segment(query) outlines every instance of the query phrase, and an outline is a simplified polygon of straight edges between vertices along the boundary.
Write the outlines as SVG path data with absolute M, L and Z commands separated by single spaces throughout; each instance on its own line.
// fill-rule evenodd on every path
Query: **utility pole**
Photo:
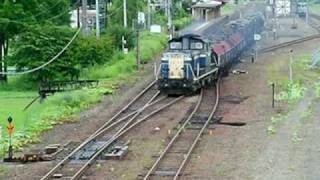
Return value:
M 77 27 L 80 28 L 80 7 L 78 4 L 77 11 Z
M 307 0 L 306 3 L 306 23 L 308 27 L 309 24 L 309 1 Z
M 170 32 L 169 33 L 171 36 L 172 34 L 172 10 L 171 12 L 172 5 L 171 0 L 168 0 L 167 7 L 168 5 L 168 28 Z
M 147 26 L 150 31 L 151 21 L 151 2 L 150 1 L 152 0 L 148 0 L 148 22 Z
M 87 35 L 87 0 L 82 0 L 82 30 L 83 34 Z
M 165 16 L 168 16 L 168 0 L 164 0 L 165 14 Z
M 139 72 L 140 68 L 140 41 L 139 43 L 140 33 L 139 26 L 138 24 L 137 33 L 137 39 L 136 44 L 137 42 L 136 47 L 136 59 L 137 69 Z
M 100 19 L 99 14 L 100 16 L 99 9 L 99 0 L 96 0 L 96 36 L 98 40 L 100 37 Z
M 293 76 L 292 68 L 293 56 L 293 50 L 290 50 L 290 55 L 289 70 L 290 71 L 289 74 L 290 81 L 291 83 L 293 79 L 292 75 Z
M 126 4 L 127 4 L 126 0 L 123 0 L 123 14 L 124 18 L 123 16 L 124 20 L 124 26 L 126 29 L 127 25 L 127 9 Z

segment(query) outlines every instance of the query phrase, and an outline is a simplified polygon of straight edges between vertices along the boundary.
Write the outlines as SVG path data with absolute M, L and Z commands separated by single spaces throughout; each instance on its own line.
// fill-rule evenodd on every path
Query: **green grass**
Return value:
M 311 12 L 318 14 L 320 14 L 320 4 L 311 4 L 310 7 L 309 6 Z
M 12 116 L 14 118 L 14 122 L 17 129 L 23 129 L 26 125 L 25 121 L 30 115 L 30 111 L 34 112 L 38 109 L 32 108 L 27 112 L 23 112 L 24 107 L 30 102 L 33 98 L 38 96 L 36 92 L 34 91 L 25 92 L 13 91 L 1 91 L 0 94 L 0 124 L 3 130 L 5 130 L 5 127 L 7 123 L 7 120 L 8 116 Z
M 1 147 L 0 152 L 1 156 L 7 148 L 8 135 L 6 129 L 8 115 L 12 116 L 14 120 L 15 130 L 13 138 L 13 144 L 14 150 L 22 150 L 22 147 L 27 144 L 37 142 L 39 133 L 49 129 L 53 128 L 53 125 L 72 120 L 71 117 L 82 110 L 99 101 L 103 94 L 113 93 L 111 90 L 99 88 L 100 89 L 86 89 L 69 92 L 60 93 L 53 96 L 49 96 L 46 100 L 41 103 L 37 100 L 28 110 L 24 111 L 23 109 L 33 98 L 37 96 L 37 92 L 2 91 L 0 94 L 0 119 L 1 117 L 0 124 L 2 128 L 2 138 L 0 142 Z
M 237 5 L 236 5 L 232 3 L 227 3 L 222 7 L 221 11 L 221 15 L 229 15 L 235 12 Z

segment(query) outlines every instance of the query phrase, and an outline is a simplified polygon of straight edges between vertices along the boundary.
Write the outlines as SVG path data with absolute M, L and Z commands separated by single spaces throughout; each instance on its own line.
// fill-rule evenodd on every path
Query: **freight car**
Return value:
M 261 32 L 264 25 L 264 19 L 261 13 L 249 16 L 230 22 L 223 27 L 223 34 L 213 34 L 211 37 L 206 35 L 206 39 L 196 34 L 186 34 L 169 41 L 168 51 L 162 54 L 160 67 L 158 74 L 158 85 L 160 90 L 168 94 L 189 94 L 194 92 L 205 86 L 215 80 L 221 73 L 226 74 L 233 63 L 237 61 L 245 50 L 251 47 L 254 42 L 254 34 Z

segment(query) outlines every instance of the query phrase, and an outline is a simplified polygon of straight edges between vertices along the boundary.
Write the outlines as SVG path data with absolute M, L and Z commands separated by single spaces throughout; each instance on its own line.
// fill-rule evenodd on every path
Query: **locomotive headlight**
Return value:
M 169 59 L 169 57 L 167 53 L 163 53 L 165 54 L 162 54 L 161 60 L 166 61 L 170 60 Z
M 188 54 L 184 54 L 184 60 L 188 61 L 192 60 L 191 56 Z

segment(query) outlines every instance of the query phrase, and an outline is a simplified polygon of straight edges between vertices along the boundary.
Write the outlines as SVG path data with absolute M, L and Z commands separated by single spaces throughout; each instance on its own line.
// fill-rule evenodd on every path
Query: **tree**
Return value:
M 98 39 L 93 35 L 87 37 L 83 36 L 77 37 L 71 45 L 56 61 L 36 72 L 31 74 L 32 80 L 39 81 L 45 81 L 59 79 L 69 80 L 78 78 L 82 69 L 98 64 L 102 64 L 110 60 L 115 48 L 113 39 L 108 36 L 104 36 Z M 39 66 L 45 63 L 64 48 L 76 31 L 68 27 L 48 25 L 37 26 L 32 28 L 19 36 L 14 46 L 13 51 L 9 57 L 9 61 L 20 70 L 26 68 L 31 69 Z
M 146 2 L 143 0 L 127 0 L 127 19 L 128 25 L 129 27 L 132 23 L 134 19 L 136 19 L 138 11 L 143 11 L 146 6 Z M 111 23 L 112 25 L 116 24 L 123 25 L 123 9 L 118 7 L 123 7 L 123 0 L 114 0 L 113 3 L 113 8 L 107 13 L 112 14 L 114 14 L 112 18 L 111 19 Z
M 7 62 L 6 58 L 8 54 L 10 45 L 10 41 L 22 32 L 29 30 L 35 23 L 42 24 L 47 23 L 48 21 L 58 25 L 66 24 L 69 19 L 69 0 L 43 0 L 39 2 L 38 0 L 0 0 L 0 71 L 7 72 Z M 4 75 L 0 75 L 0 80 L 5 80 L 8 78 Z M 3 63 L 4 67 L 1 67 Z M 1 55 L 4 54 L 4 56 Z

